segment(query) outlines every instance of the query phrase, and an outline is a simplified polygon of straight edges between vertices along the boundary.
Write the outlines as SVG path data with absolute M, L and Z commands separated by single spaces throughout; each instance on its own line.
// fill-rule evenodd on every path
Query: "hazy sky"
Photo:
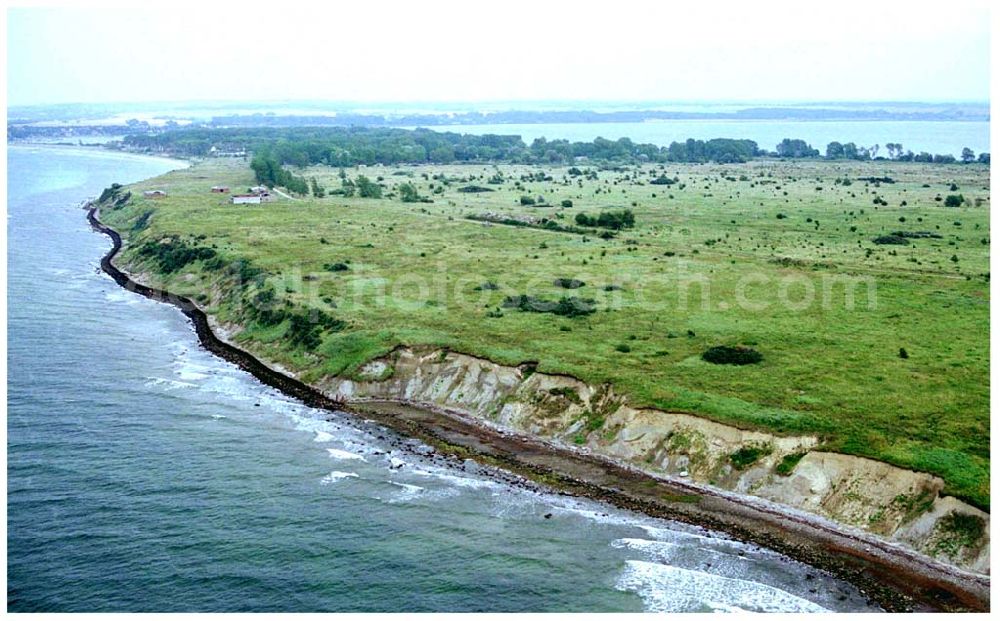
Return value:
M 8 10 L 8 105 L 71 102 L 193 100 L 273 100 L 302 99 L 385 101 L 587 100 L 987 100 L 989 96 L 989 11 L 986 3 L 951 0 L 945 3 L 818 2 L 772 3 L 606 1 L 600 4 L 508 1 L 481 3 L 357 1 L 349 7 L 318 9 L 283 0 L 260 4 L 232 2 L 215 9 L 205 2 L 110 9 L 20 7 Z

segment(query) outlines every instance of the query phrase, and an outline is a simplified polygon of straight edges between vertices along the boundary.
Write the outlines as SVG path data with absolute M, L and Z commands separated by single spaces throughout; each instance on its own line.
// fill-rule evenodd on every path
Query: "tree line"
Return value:
M 121 143 L 126 149 L 207 158 L 217 153 L 253 152 L 252 165 L 261 183 L 301 187 L 299 178 L 282 176 L 281 166 L 302 167 L 315 164 L 343 167 L 360 165 L 435 164 L 478 162 L 528 164 L 567 164 L 583 160 L 616 163 L 658 162 L 700 162 L 739 163 L 762 157 L 848 159 L 864 160 L 879 159 L 940 163 L 959 162 L 954 156 L 905 151 L 900 143 L 886 143 L 884 152 L 879 145 L 864 148 L 853 143 L 830 142 L 824 154 L 804 140 L 785 138 L 771 151 L 762 148 L 753 140 L 719 138 L 708 140 L 690 139 L 664 147 L 623 138 L 611 140 L 600 137 L 586 143 L 537 138 L 528 145 L 517 135 L 474 135 L 416 129 L 345 127 L 306 127 L 208 128 L 199 127 L 128 135 Z M 967 148 L 962 151 L 961 162 L 989 163 L 989 153 L 976 154 Z

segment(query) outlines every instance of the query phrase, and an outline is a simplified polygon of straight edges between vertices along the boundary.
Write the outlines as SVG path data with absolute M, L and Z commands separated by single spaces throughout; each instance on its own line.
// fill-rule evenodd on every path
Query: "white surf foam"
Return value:
M 321 484 L 326 485 L 332 484 L 347 478 L 358 478 L 358 474 L 351 472 L 335 471 L 331 471 L 328 475 L 324 476 L 320 481 Z
M 402 489 L 402 490 L 387 501 L 391 503 L 407 502 L 418 496 L 423 495 L 426 490 L 424 487 L 416 485 L 393 481 L 387 481 L 391 484 Z
M 314 442 L 329 442 L 335 439 L 333 435 L 325 431 L 320 430 L 316 430 L 315 433 Z
M 207 374 L 195 371 L 182 369 L 182 370 L 176 372 L 177 376 L 184 381 L 201 380 L 210 376 Z
M 365 461 L 363 457 L 360 455 L 339 449 L 333 448 L 328 448 L 326 449 L 331 458 L 346 460 L 358 460 Z
M 145 386 L 150 387 L 161 387 L 165 390 L 169 391 L 184 388 L 195 388 L 198 386 L 194 383 L 162 378 L 147 378 L 148 382 L 145 382 Z
M 824 607 L 771 586 L 739 579 L 727 578 L 703 572 L 645 561 L 629 560 L 616 585 L 618 590 L 636 592 L 642 599 L 650 612 L 695 612 L 736 611 L 759 612 L 831 612 Z
M 463 476 L 443 471 L 444 470 L 436 469 L 411 469 L 410 474 L 427 477 L 431 477 L 458 487 L 478 489 L 493 488 L 501 487 L 501 483 L 487 479 L 482 479 L 469 476 Z

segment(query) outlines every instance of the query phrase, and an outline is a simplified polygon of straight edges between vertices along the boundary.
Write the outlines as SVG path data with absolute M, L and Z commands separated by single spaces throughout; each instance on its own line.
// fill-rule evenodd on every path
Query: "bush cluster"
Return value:
M 180 270 L 187 265 L 196 261 L 212 259 L 216 256 L 216 251 L 212 248 L 190 245 L 176 238 L 166 238 L 156 241 L 147 241 L 138 248 L 137 252 L 140 257 L 149 258 L 155 261 L 161 271 L 169 274 Z
M 635 223 L 634 213 L 629 209 L 625 209 L 620 211 L 606 212 L 602 212 L 595 218 L 586 214 L 582 213 L 577 214 L 575 218 L 576 223 L 581 226 L 598 227 L 614 230 L 618 230 L 634 227 Z
M 562 297 L 557 302 L 527 295 L 518 295 L 516 296 L 507 296 L 501 305 L 505 308 L 514 308 L 526 312 L 549 313 L 569 317 L 584 316 L 596 312 L 595 300 L 575 297 Z
M 705 351 L 702 355 L 702 359 L 708 362 L 715 364 L 746 365 L 760 363 L 763 359 L 763 355 L 759 352 L 751 348 L 742 346 L 714 346 Z

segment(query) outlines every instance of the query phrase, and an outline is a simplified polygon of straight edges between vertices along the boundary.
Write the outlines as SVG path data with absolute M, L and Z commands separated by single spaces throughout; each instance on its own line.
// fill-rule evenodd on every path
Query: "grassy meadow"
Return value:
M 610 382 L 635 405 L 691 412 L 725 423 L 780 432 L 819 434 L 831 450 L 866 456 L 940 475 L 951 493 L 989 508 L 989 166 L 903 163 L 756 160 L 745 164 L 648 164 L 605 169 L 588 162 L 571 167 L 461 165 L 348 168 L 313 167 L 295 172 L 325 188 L 326 197 L 285 197 L 260 205 L 230 205 L 227 196 L 209 193 L 212 185 L 228 185 L 238 192 L 255 183 L 246 161 L 218 159 L 137 184 L 122 207 L 106 207 L 101 216 L 128 239 L 123 263 L 173 291 L 195 297 L 220 320 L 245 327 L 238 338 L 246 347 L 313 380 L 328 374 L 354 373 L 362 363 L 401 344 L 441 346 L 511 364 L 536 360 L 540 371 L 570 374 L 590 383 Z M 168 273 L 139 250 L 144 242 L 166 238 L 213 250 L 227 264 L 242 258 L 261 272 L 258 281 L 233 286 L 215 260 L 195 259 Z M 288 339 L 294 321 L 260 322 L 247 302 L 265 288 L 290 309 L 316 309 L 347 324 L 318 328 L 318 344 Z M 590 315 L 566 316 L 504 307 L 506 296 L 528 295 L 551 301 L 574 295 L 596 308 Z M 746 366 L 714 365 L 700 355 L 714 345 L 744 345 L 761 352 L 764 361 Z M 577 227 L 576 215 L 632 209 L 636 225 L 602 238 L 603 228 Z M 342 174 L 355 183 L 361 174 L 382 186 L 382 199 L 329 194 L 343 186 Z M 411 183 L 426 202 L 402 202 L 399 187 Z M 533 227 L 468 220 L 486 214 L 492 219 L 533 220 Z M 165 199 L 142 198 L 142 189 L 166 189 Z M 872 240 L 899 232 L 909 235 L 886 245 Z M 576 279 L 584 285 L 568 289 L 555 279 Z M 961 206 L 946 206 L 949 194 L 965 197 Z M 544 229 L 542 218 L 568 230 Z

